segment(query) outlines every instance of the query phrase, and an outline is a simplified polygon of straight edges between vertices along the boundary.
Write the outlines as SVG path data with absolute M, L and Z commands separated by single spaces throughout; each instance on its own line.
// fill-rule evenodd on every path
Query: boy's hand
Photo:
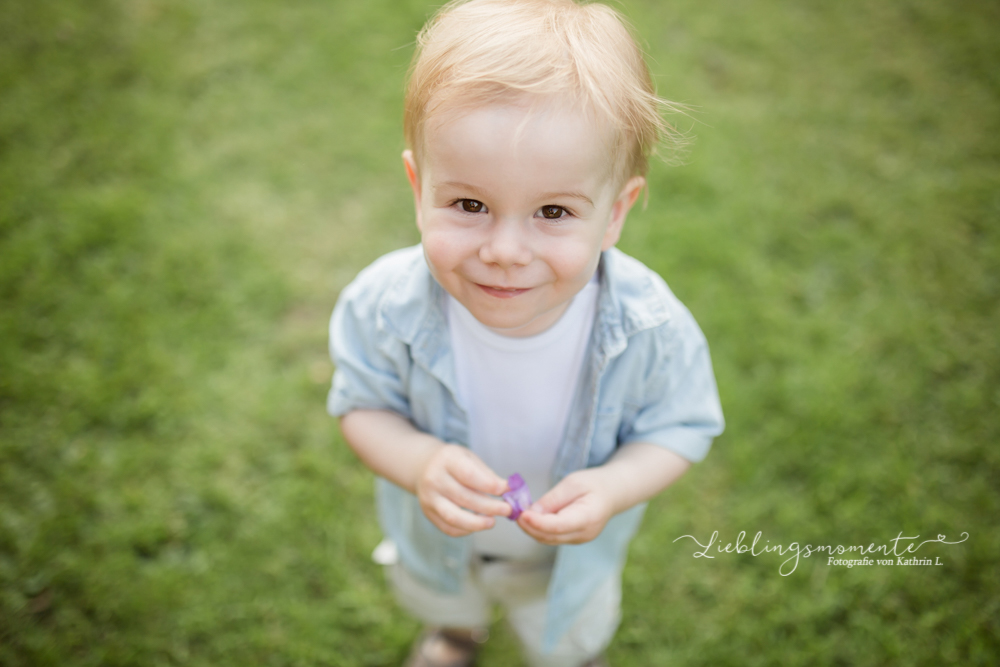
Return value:
M 550 545 L 583 543 L 594 539 L 600 534 L 607 522 L 615 513 L 613 500 L 607 490 L 608 484 L 600 467 L 577 471 L 568 475 L 520 516 L 517 523 L 529 535 L 539 542 Z
M 568 475 L 519 517 L 518 523 L 525 532 L 538 541 L 547 544 L 577 544 L 587 542 L 597 537 L 612 516 L 654 496 L 679 478 L 690 466 L 689 462 L 666 448 L 651 443 L 635 442 L 624 445 L 603 465 L 578 471 Z
M 506 481 L 493 472 L 486 464 L 467 448 L 456 445 L 446 444 L 437 449 L 428 461 L 416 482 L 416 494 L 425 515 L 445 534 L 456 537 L 493 527 L 495 520 L 492 516 L 509 516 L 511 507 L 502 500 L 490 496 L 498 496 L 508 490 Z

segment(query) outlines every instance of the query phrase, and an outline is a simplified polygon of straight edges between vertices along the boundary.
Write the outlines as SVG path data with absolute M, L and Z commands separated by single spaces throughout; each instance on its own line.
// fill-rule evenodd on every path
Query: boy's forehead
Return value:
M 566 127 L 575 131 L 590 142 L 610 144 L 613 134 L 610 123 L 586 106 L 565 95 L 538 95 L 514 94 L 478 104 L 464 104 L 456 102 L 440 105 L 425 116 L 425 131 L 428 136 L 445 130 L 472 117 L 480 121 L 492 121 L 495 129 L 500 129 L 507 119 L 516 118 L 521 125 L 533 122 Z
M 459 106 L 438 109 L 425 120 L 423 163 L 429 158 L 434 163 L 446 157 L 453 162 L 467 159 L 486 158 L 494 161 L 507 162 L 550 160 L 555 163 L 585 163 L 599 171 L 598 178 L 610 177 L 614 164 L 614 132 L 608 123 L 586 108 L 563 97 L 520 96 L 497 100 L 487 104 Z

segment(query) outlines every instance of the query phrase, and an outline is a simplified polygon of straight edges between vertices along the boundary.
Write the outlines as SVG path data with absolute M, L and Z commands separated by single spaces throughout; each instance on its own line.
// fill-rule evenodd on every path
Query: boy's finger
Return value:
M 564 480 L 552 488 L 534 503 L 530 508 L 540 514 L 554 514 L 559 512 L 572 503 L 584 493 L 579 488 L 572 484 L 568 483 Z
M 573 530 L 566 532 L 550 532 L 538 529 L 524 521 L 525 515 L 523 513 L 517 522 L 524 532 L 534 539 L 542 543 L 549 544 L 569 544 L 586 541 L 586 530 Z
M 510 506 L 504 501 L 491 496 L 473 491 L 456 480 L 452 479 L 442 491 L 455 504 L 471 511 L 486 515 L 509 516 L 512 510 Z
M 454 528 L 470 532 L 484 530 L 492 527 L 496 521 L 492 517 L 479 515 L 461 508 L 445 497 L 439 496 L 433 503 L 433 510 L 443 521 Z
M 586 524 L 586 519 L 568 507 L 567 510 L 557 514 L 541 513 L 532 509 L 525 511 L 518 520 L 522 527 L 527 526 L 539 532 L 552 536 L 563 535 L 581 530 Z
M 499 495 L 507 491 L 507 483 L 476 456 L 466 450 L 464 454 L 452 458 L 446 464 L 446 468 L 451 475 L 463 485 L 474 490 L 493 495 Z

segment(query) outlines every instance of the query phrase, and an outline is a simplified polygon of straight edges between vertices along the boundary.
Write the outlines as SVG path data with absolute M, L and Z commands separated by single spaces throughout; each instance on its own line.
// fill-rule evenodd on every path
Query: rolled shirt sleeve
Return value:
M 700 329 L 686 309 L 682 309 L 672 328 L 673 335 L 658 332 L 656 344 L 664 349 L 654 356 L 657 361 L 647 377 L 644 400 L 622 436 L 620 443 L 647 442 L 665 447 L 693 463 L 705 459 L 715 437 L 722 433 L 725 425 L 707 343 Z
M 356 409 L 389 409 L 409 418 L 410 404 L 405 389 L 405 375 L 408 364 L 400 363 L 406 355 L 405 345 L 399 341 L 379 333 L 376 315 L 378 292 L 367 288 L 364 273 L 341 293 L 330 321 L 330 354 L 336 368 L 327 400 L 327 412 L 336 418 Z

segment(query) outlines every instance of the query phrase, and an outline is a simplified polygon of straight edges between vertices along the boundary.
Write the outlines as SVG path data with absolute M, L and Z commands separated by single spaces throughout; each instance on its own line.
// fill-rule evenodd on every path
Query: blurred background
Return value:
M 376 256 L 419 240 L 400 159 L 402 85 L 416 32 L 436 7 L 423 1 L 262 0 L 0 0 L 0 661 L 1 665 L 396 665 L 419 627 L 396 608 L 370 553 L 379 540 L 370 475 L 348 450 L 323 406 L 332 368 L 326 355 L 326 323 L 340 289 Z M 673 121 L 696 137 L 682 167 L 653 164 L 648 206 L 630 216 L 620 247 L 662 274 L 699 321 L 710 343 L 729 427 L 707 459 L 652 503 L 625 572 L 624 621 L 609 655 L 613 665 L 992 665 L 1000 658 L 1000 492 L 1000 238 L 1000 4 L 970 0 L 721 0 L 623 1 L 620 6 L 645 42 L 661 95 L 694 108 Z M 723 545 L 743 530 L 776 544 L 884 544 L 899 535 L 968 540 L 958 545 L 926 544 L 916 555 L 941 561 L 941 566 L 836 568 L 816 554 L 782 577 L 778 555 L 692 554 L 716 530 Z M 499 622 L 481 665 L 520 665 L 514 639 Z

